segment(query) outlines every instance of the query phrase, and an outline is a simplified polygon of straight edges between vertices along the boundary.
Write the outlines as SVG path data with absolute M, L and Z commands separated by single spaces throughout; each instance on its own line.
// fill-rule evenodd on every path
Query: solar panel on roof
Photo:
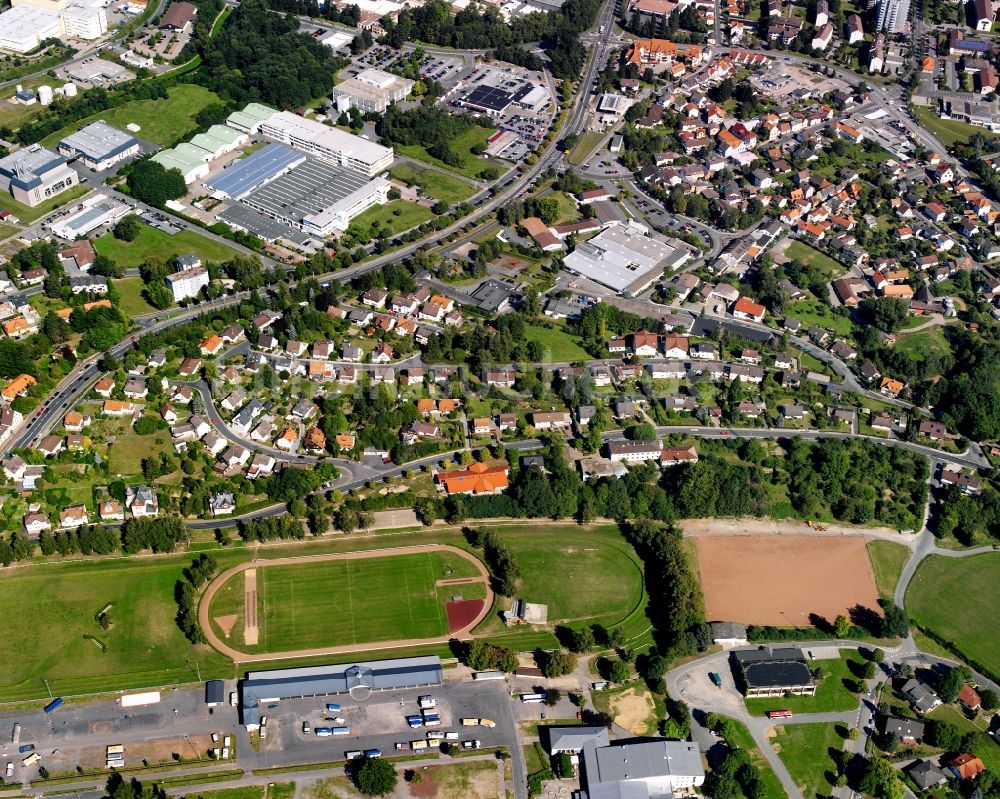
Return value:
M 237 199 L 248 194 L 290 167 L 305 160 L 305 155 L 280 144 L 271 143 L 246 157 L 236 162 L 207 184 L 215 191 Z

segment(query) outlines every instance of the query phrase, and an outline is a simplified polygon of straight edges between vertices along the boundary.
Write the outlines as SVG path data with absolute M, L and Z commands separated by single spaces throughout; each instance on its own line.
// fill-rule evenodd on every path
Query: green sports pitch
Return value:
M 212 605 L 212 617 L 235 611 L 239 621 L 230 638 L 230 645 L 248 653 L 289 651 L 444 636 L 449 632 L 445 603 L 454 595 L 477 600 L 485 597 L 483 583 L 438 586 L 437 581 L 479 576 L 472 563 L 450 552 L 425 552 L 409 554 L 276 565 L 259 565 L 256 571 L 259 644 L 251 646 L 243 644 L 241 603 L 243 599 L 244 572 L 237 573 L 223 586 Z

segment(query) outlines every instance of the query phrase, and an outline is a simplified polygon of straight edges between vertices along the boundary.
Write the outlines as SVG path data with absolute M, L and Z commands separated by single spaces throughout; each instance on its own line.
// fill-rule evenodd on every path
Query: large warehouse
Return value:
M 248 673 L 241 685 L 241 709 L 243 724 L 249 729 L 258 729 L 260 720 L 259 704 L 287 699 L 344 694 L 350 694 L 359 699 L 370 692 L 434 686 L 443 684 L 443 671 L 438 656 L 428 656 L 316 667 L 296 668 Z
M 512 92 L 497 87 L 486 85 L 478 86 L 460 101 L 461 105 L 472 110 L 487 114 L 494 117 L 500 117 L 512 103 L 519 103 L 530 95 L 534 91 L 534 87 L 528 83 L 524 83 Z
M 273 143 L 233 164 L 207 183 L 216 196 L 238 200 L 245 205 L 284 225 L 321 238 L 346 229 L 352 219 L 372 206 L 385 204 L 390 186 L 381 176 L 371 179 L 355 171 L 339 167 L 281 145 Z
M 68 159 L 78 158 L 87 167 L 93 170 L 102 171 L 138 153 L 140 149 L 138 138 L 100 120 L 88 125 L 60 140 L 57 151 Z
M 261 122 L 259 126 L 260 134 L 332 163 L 351 169 L 369 177 L 373 177 L 389 169 L 393 161 L 393 149 L 366 139 L 288 112 L 279 112 L 270 118 Z
M 630 221 L 627 225 L 615 223 L 593 238 L 580 244 L 563 260 L 566 269 L 608 287 L 625 296 L 635 296 L 641 293 L 660 277 L 665 269 L 677 269 L 691 257 L 687 250 L 664 241 L 649 237 L 645 226 Z

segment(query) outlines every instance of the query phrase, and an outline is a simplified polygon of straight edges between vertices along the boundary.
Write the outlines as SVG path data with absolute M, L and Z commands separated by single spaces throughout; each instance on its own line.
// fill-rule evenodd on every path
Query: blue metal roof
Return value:
M 211 189 L 237 200 L 305 159 L 304 155 L 280 144 L 271 143 L 243 159 L 236 161 L 219 175 L 207 183 Z

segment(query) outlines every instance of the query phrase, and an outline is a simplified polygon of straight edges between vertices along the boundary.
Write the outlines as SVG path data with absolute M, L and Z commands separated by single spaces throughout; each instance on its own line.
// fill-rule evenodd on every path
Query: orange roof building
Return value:
M 962 753 L 947 764 L 959 775 L 961 779 L 974 779 L 987 769 L 981 759 L 968 753 Z
M 22 373 L 12 380 L 0 393 L 5 400 L 9 402 L 18 397 L 27 393 L 31 386 L 36 384 L 35 378 L 30 375 Z
M 669 40 L 652 38 L 654 39 L 639 39 L 632 43 L 626 52 L 625 59 L 627 63 L 647 65 L 673 62 L 678 57 L 678 46 Z
M 223 339 L 217 335 L 211 335 L 204 338 L 200 344 L 200 350 L 203 355 L 212 355 L 218 352 L 224 344 Z
M 355 444 L 355 436 L 350 433 L 342 433 L 335 436 L 335 441 L 339 449 L 344 450 L 350 450 L 354 448 Z
M 436 477 L 438 484 L 443 486 L 445 491 L 449 495 L 472 494 L 477 495 L 500 493 L 509 487 L 509 466 L 505 463 L 490 465 L 483 463 L 476 463 L 464 470 L 438 473 Z

